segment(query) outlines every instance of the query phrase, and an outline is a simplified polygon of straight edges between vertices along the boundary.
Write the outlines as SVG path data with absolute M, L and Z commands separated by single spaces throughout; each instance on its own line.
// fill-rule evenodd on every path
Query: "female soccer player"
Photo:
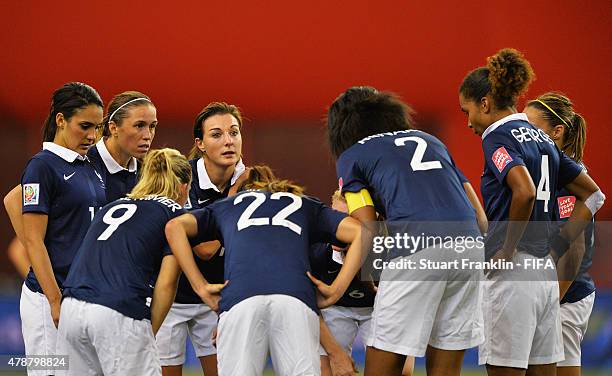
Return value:
M 524 375 L 527 369 L 530 374 L 551 375 L 555 374 L 555 363 L 563 359 L 559 313 L 559 291 L 555 273 L 541 267 L 529 272 L 523 265 L 538 265 L 537 260 L 549 260 L 549 237 L 554 257 L 562 256 L 569 246 L 569 242 L 578 236 L 586 223 L 603 203 L 604 196 L 596 185 L 577 164 L 560 152 L 547 135 L 530 124 L 525 114 L 517 114 L 515 107 L 517 99 L 526 89 L 533 77 L 533 72 L 529 64 L 517 50 L 504 49 L 488 59 L 487 67 L 477 68 L 466 76 L 459 90 L 460 109 L 468 115 L 468 126 L 482 137 L 485 165 L 481 188 L 490 225 L 485 247 L 487 259 L 512 261 L 517 265 L 514 269 L 496 270 L 488 275 L 484 290 L 485 343 L 479 349 L 480 364 L 486 364 L 489 375 Z M 556 198 L 556 188 L 565 186 L 577 196 L 577 206 L 570 220 L 559 234 L 553 234 L 550 218 Z
M 69 355 L 70 360 L 69 375 L 101 374 L 118 374 L 161 375 L 161 367 L 157 353 L 154 337 L 173 300 L 180 270 L 176 261 L 169 251 L 163 230 L 169 220 L 184 213 L 183 205 L 187 202 L 191 173 L 191 168 L 186 158 L 173 148 L 150 151 L 144 162 L 141 180 L 127 197 L 117 200 L 107 205 L 96 215 L 78 252 L 64 285 L 64 298 L 58 333 L 58 353 Z M 150 309 L 146 301 L 153 291 L 153 298 Z M 151 292 L 150 281 L 156 279 L 155 289 Z
M 333 305 L 320 311 L 328 329 L 343 351 L 351 356 L 353 343 L 358 333 L 364 342 L 368 333 L 371 322 L 371 316 L 374 302 L 375 292 L 373 287 L 362 282 L 358 274 L 353 280 L 344 295 Z M 345 250 L 334 246 L 328 243 L 319 243 L 312 247 L 310 261 L 314 277 L 326 283 L 331 284 L 338 274 L 342 265 Z M 347 203 L 337 189 L 332 196 L 332 209 L 348 214 Z M 321 365 L 322 375 L 331 375 L 330 360 L 326 352 L 321 349 Z
M 197 209 L 205 207 L 222 198 L 226 197 L 230 188 L 246 169 L 242 161 L 242 115 L 237 106 L 221 102 L 212 102 L 205 107 L 195 119 L 193 132 L 195 144 L 189 156 L 193 179 L 191 184 L 189 209 Z M 205 375 L 212 376 L 217 374 L 216 348 L 212 345 L 212 337 L 218 318 L 217 314 L 207 306 L 193 290 L 185 276 L 181 276 L 175 301 L 156 337 L 164 376 L 181 376 L 185 356 L 187 335 L 191 338 L 192 343 Z M 223 251 L 215 253 L 210 260 L 195 259 L 205 279 L 212 283 L 223 283 Z M 207 245 L 217 251 L 220 246 L 218 242 Z
M 44 127 L 43 150 L 34 156 L 28 163 L 21 179 L 23 195 L 22 239 L 32 266 L 22 289 L 20 308 L 26 355 L 55 355 L 56 328 L 60 313 L 61 290 L 70 265 L 90 223 L 92 210 L 105 202 L 103 183 L 85 157 L 88 149 L 94 143 L 96 129 L 102 122 L 103 105 L 99 95 L 92 87 L 82 83 L 73 82 L 64 85 L 53 93 L 50 112 Z M 48 373 L 37 371 L 28 371 L 31 375 Z
M 137 175 L 138 161 L 143 159 L 148 151 L 155 135 L 157 124 L 156 108 L 147 95 L 136 91 L 126 91 L 114 97 L 108 105 L 103 125 L 102 138 L 88 151 L 88 156 L 96 168 L 100 172 L 105 183 L 107 202 L 111 202 L 128 194 L 137 183 Z
M 319 320 L 317 316 L 317 298 L 312 284 L 307 275 L 309 268 L 309 248 L 312 243 L 341 241 L 351 243 L 343 266 L 331 287 L 313 278 L 321 294 L 318 300 L 319 307 L 329 306 L 342 296 L 360 266 L 361 246 L 361 227 L 359 222 L 303 195 L 301 188 L 286 181 L 276 180 L 269 168 L 257 166 L 251 169 L 245 182 L 240 185 L 239 191 L 246 190 L 233 197 L 219 201 L 205 208 L 177 218 L 166 226 L 166 234 L 171 247 L 195 291 L 199 294 L 206 282 L 195 264 L 188 239 L 196 243 L 207 240 L 219 239 L 225 247 L 225 279 L 230 281 L 222 291 L 217 342 L 219 375 L 261 375 L 270 350 L 276 373 L 281 375 L 320 374 L 319 345 Z
M 594 224 L 590 223 L 585 230 L 584 238 L 579 237 L 571 245 L 580 247 L 582 252 L 575 252 L 575 260 L 569 259 L 569 253 L 559 260 L 558 268 L 561 300 L 560 313 L 562 328 L 565 359 L 557 364 L 557 375 L 564 376 L 579 376 L 581 361 L 581 342 L 586 332 L 595 297 L 595 285 L 588 272 L 592 262 L 594 239 Z M 537 99 L 529 101 L 524 111 L 531 123 L 544 131 L 555 142 L 556 146 L 577 163 L 582 164 L 586 137 L 586 121 L 579 113 L 575 112 L 571 100 L 562 94 L 552 92 L 541 95 Z M 571 214 L 576 198 L 564 189 L 557 193 L 557 199 L 554 210 L 554 214 L 558 222 L 566 221 Z M 567 275 L 561 275 L 564 269 L 568 269 Z
M 331 150 L 337 159 L 336 167 L 340 185 L 351 215 L 364 222 L 375 221 L 377 211 L 396 229 L 415 240 L 445 235 L 477 238 L 480 234 L 474 210 L 464 190 L 459 173 L 445 146 L 433 136 L 412 128 L 407 106 L 392 94 L 378 91 L 370 87 L 353 87 L 341 94 L 332 104 L 328 113 L 328 133 Z M 463 270 L 435 272 L 383 269 L 374 306 L 370 335 L 367 340 L 365 375 L 400 375 L 407 356 L 427 356 L 427 370 L 430 375 L 459 375 L 464 350 L 482 342 L 479 308 L 479 281 L 481 272 L 474 270 Z M 434 244 L 407 249 L 394 248 L 389 257 L 391 261 L 403 264 L 422 259 L 453 259 L 460 251 L 457 243 L 452 240 L 446 250 Z M 483 256 L 482 247 L 476 246 L 462 255 L 479 261 Z

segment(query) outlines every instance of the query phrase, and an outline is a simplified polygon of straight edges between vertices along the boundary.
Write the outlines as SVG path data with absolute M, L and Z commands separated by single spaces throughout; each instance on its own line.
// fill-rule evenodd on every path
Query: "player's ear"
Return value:
M 564 135 L 565 129 L 563 125 L 562 124 L 558 124 L 553 127 L 551 137 L 553 140 L 554 141 L 558 140 L 562 140 Z
M 111 136 L 116 137 L 118 136 L 117 131 L 117 125 L 114 121 L 110 121 L 108 124 L 108 128 Z
M 65 126 L 67 122 L 63 114 L 64 113 L 58 112 L 56 115 L 56 122 L 57 128 L 59 128 L 63 129 Z
M 484 96 L 486 97 L 481 98 L 479 106 L 481 112 L 487 114 L 491 111 L 492 104 L 491 100 L 488 96 Z
M 206 149 L 205 151 L 206 148 L 204 144 L 203 139 L 197 138 L 195 138 L 194 141 L 197 148 L 203 153 L 205 153 Z

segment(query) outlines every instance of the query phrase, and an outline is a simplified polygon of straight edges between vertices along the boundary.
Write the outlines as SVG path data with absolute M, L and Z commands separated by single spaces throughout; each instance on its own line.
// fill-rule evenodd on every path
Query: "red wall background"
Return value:
M 350 85 L 365 84 L 396 92 L 414 107 L 422 124 L 442 139 L 476 188 L 483 165 L 479 139 L 466 128 L 466 118 L 459 111 L 457 91 L 463 76 L 501 48 L 510 46 L 521 50 L 531 62 L 538 77 L 526 95 L 529 99 L 549 90 L 560 90 L 570 96 L 589 123 L 586 163 L 605 193 L 612 197 L 612 171 L 608 157 L 610 131 L 607 123 L 610 103 L 612 44 L 612 1 L 534 1 L 516 0 L 512 2 L 470 1 L 456 2 L 392 0 L 339 2 L 325 1 L 252 1 L 210 2 L 190 0 L 174 4 L 138 1 L 89 4 L 80 1 L 32 2 L 3 2 L 0 63 L 0 124 L 3 130 L 0 152 L 5 168 L 0 178 L 2 192 L 16 184 L 26 159 L 40 148 L 40 127 L 47 114 L 51 92 L 66 81 L 83 80 L 98 89 L 105 101 L 123 90 L 139 90 L 154 98 L 160 123 L 156 146 L 171 145 L 186 151 L 191 141 L 191 122 L 195 114 L 212 99 L 238 104 L 250 120 L 245 131 L 245 154 L 248 162 L 268 162 L 283 174 L 306 184 L 315 195 L 326 195 L 334 186 L 333 164 L 324 145 L 321 120 L 332 100 Z M 5 218 L 1 221 L 0 239 L 5 245 L 10 235 Z M 598 218 L 612 219 L 612 204 L 608 203 Z

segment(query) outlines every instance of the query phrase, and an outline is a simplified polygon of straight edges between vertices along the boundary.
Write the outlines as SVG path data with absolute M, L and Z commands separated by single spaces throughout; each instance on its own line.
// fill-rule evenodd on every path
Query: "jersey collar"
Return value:
M 487 135 L 495 130 L 500 126 L 506 123 L 511 121 L 522 120 L 528 122 L 528 119 L 526 114 L 522 113 L 516 113 L 507 116 L 497 121 L 492 124 L 483 132 L 482 137 L 483 141 Z
M 204 162 L 204 158 L 200 158 L 197 162 L 198 181 L 200 189 L 204 190 L 209 189 L 213 189 L 218 192 L 221 193 L 217 187 L 212 183 L 206 171 Z M 245 172 L 245 166 L 241 158 L 237 164 L 236 163 L 235 170 L 230 181 L 230 185 L 233 185 L 238 178 Z
M 112 157 L 105 144 L 104 139 L 100 139 L 95 145 L 101 158 L 110 174 L 114 174 L 123 171 L 135 172 L 137 169 L 137 161 L 135 157 L 131 157 L 127 169 L 118 164 L 116 160 Z
M 77 159 L 82 161 L 87 160 L 87 156 L 83 156 L 78 153 L 74 151 L 59 145 L 53 142 L 43 142 L 43 150 L 46 150 L 58 156 L 68 162 L 73 163 Z

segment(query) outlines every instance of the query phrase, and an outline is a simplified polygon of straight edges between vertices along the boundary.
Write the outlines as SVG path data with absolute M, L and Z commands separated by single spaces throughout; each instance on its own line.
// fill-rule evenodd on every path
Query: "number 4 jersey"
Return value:
M 94 219 L 73 262 L 64 285 L 64 296 L 108 307 L 136 320 L 150 319 L 150 310 L 146 303 L 146 298 L 152 296 L 152 290 L 149 283 L 157 277 L 164 256 L 171 254 L 165 235 L 165 225 L 169 220 L 186 212 L 179 204 L 168 198 L 160 196 L 148 196 L 141 199 L 122 198 L 107 205 L 95 215 Z
M 508 171 L 514 166 L 521 165 L 527 169 L 536 188 L 536 199 L 528 227 L 518 245 L 517 250 L 527 252 L 537 257 L 544 257 L 548 252 L 548 240 L 554 228 L 551 222 L 554 218 L 553 208 L 556 200 L 555 192 L 575 179 L 583 169 L 572 160 L 559 151 L 552 140 L 541 130 L 530 124 L 525 114 L 517 113 L 506 117 L 488 127 L 483 134 L 482 144 L 485 162 L 484 170 L 481 180 L 481 191 L 489 224 L 489 235 L 485 242 L 486 256 L 489 258 L 500 249 L 504 242 L 512 197 L 512 192 L 505 180 Z
M 220 311 L 227 311 L 236 304 L 247 298 L 258 295 L 282 294 L 295 297 L 317 312 L 314 286 L 305 273 L 311 270 L 309 260 L 310 246 L 315 243 L 337 242 L 335 236 L 339 223 L 347 216 L 324 205 L 317 200 L 282 192 L 273 193 L 262 191 L 245 191 L 235 196 L 214 203 L 203 209 L 191 212 L 196 218 L 198 225 L 198 239 L 192 239 L 193 244 L 211 240 L 220 240 L 225 248 L 224 274 L 229 283 L 221 292 Z

